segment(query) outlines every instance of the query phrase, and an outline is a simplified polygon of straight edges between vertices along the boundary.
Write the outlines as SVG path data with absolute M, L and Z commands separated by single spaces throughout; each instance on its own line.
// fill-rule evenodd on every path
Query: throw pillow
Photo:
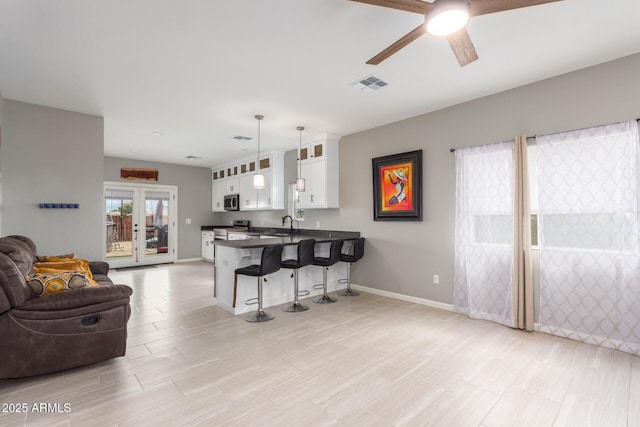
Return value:
M 59 272 L 37 273 L 28 275 L 25 279 L 28 284 L 31 288 L 36 296 L 40 296 L 59 293 L 66 290 L 79 289 L 88 286 L 99 286 L 91 284 L 84 272 L 80 271 L 57 271 Z
M 63 271 L 82 271 L 89 280 L 92 285 L 97 286 L 98 284 L 93 280 L 93 276 L 89 266 L 88 260 L 78 259 L 72 260 L 40 262 L 33 263 L 33 270 L 37 273 L 51 273 Z
M 74 260 L 76 257 L 74 253 L 68 253 L 70 254 L 52 255 L 53 256 L 45 255 L 37 255 L 36 258 L 36 262 L 62 261 Z

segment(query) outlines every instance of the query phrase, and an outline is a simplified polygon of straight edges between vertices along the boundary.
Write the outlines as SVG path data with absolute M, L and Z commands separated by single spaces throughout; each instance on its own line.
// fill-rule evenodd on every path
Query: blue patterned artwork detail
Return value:
M 69 208 L 73 209 L 77 209 L 79 208 L 79 204 L 69 203 L 40 203 L 38 208 L 44 208 L 48 209 L 53 208 L 59 209 L 57 208 L 65 208 L 65 209 Z

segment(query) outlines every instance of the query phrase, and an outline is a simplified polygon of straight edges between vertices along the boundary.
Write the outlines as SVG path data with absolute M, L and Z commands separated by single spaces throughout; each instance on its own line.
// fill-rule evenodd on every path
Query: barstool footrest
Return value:
M 313 287 L 313 289 L 322 289 L 324 288 L 324 284 L 314 284 Z
M 245 300 L 245 305 L 254 305 L 259 303 L 259 298 L 255 297 L 256 298 L 252 298 Z
M 301 296 L 306 296 L 310 294 L 310 291 L 308 290 L 300 290 L 298 293 L 299 298 Z

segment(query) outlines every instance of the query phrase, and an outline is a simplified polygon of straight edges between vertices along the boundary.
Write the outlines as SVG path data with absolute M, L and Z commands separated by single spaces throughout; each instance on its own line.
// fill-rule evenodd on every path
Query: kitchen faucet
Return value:
M 294 220 L 290 215 L 286 215 L 282 217 L 282 226 L 284 226 L 286 222 L 286 219 L 289 218 L 290 222 L 290 232 L 289 230 L 290 235 L 292 235 L 294 231 L 293 228 L 293 224 Z

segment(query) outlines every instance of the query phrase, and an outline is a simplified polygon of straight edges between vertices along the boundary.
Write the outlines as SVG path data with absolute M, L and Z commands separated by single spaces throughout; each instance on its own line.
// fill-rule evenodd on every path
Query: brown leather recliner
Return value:
M 108 264 L 103 262 L 93 262 L 89 264 L 95 279 L 101 286 L 68 290 L 52 295 L 37 297 L 25 281 L 25 276 L 31 271 L 36 254 L 36 246 L 29 238 L 22 236 L 0 237 L 0 361 L 0 378 L 17 378 L 56 372 L 126 355 L 127 322 L 131 312 L 129 303 L 132 289 L 124 285 L 114 285 L 107 276 Z

